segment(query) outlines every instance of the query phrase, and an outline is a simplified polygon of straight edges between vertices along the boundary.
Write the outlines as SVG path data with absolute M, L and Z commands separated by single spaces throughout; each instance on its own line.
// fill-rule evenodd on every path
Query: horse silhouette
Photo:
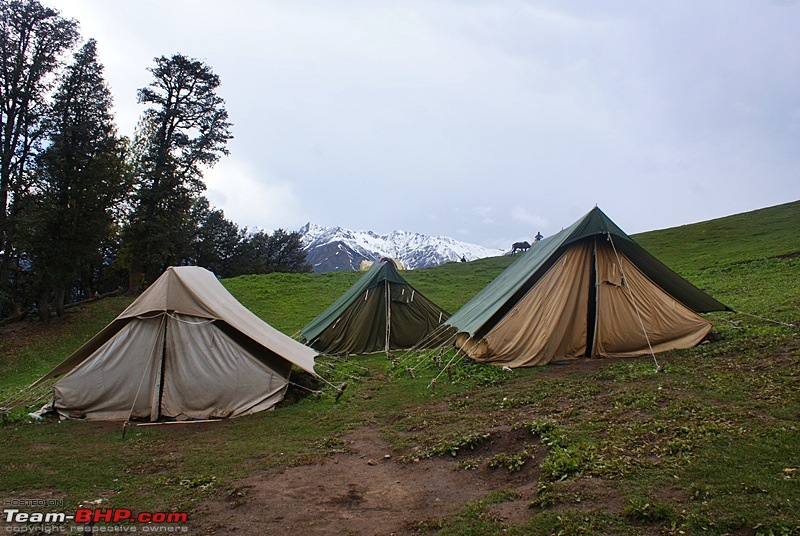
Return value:
M 517 251 L 524 251 L 528 250 L 531 246 L 530 245 L 527 241 L 522 241 L 524 242 L 515 242 L 512 246 L 512 250 L 510 254 L 515 255 Z

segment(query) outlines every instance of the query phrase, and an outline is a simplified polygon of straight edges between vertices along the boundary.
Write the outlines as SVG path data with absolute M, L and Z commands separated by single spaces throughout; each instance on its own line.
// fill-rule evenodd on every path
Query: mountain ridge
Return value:
M 338 226 L 328 227 L 308 222 L 299 230 L 308 261 L 316 272 L 326 272 L 348 270 L 358 270 L 362 261 L 375 261 L 382 257 L 388 257 L 399 259 L 407 269 L 415 269 L 439 265 L 463 259 L 468 261 L 505 254 L 504 250 L 488 248 L 442 236 L 431 236 L 400 230 L 395 230 L 383 235 L 370 231 L 355 231 Z

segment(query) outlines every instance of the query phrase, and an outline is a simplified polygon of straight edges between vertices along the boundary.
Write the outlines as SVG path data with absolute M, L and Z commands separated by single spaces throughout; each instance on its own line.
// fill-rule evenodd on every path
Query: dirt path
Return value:
M 318 463 L 293 467 L 282 467 L 260 472 L 234 482 L 232 488 L 199 505 L 194 514 L 193 533 L 216 535 L 233 533 L 253 536 L 266 534 L 311 535 L 345 534 L 350 535 L 390 535 L 429 534 L 435 531 L 438 523 L 456 514 L 469 503 L 485 497 L 492 491 L 502 490 L 517 497 L 491 507 L 490 514 L 511 524 L 522 524 L 542 511 L 530 505 L 537 497 L 539 465 L 547 454 L 547 449 L 525 429 L 500 428 L 492 430 L 490 438 L 468 453 L 459 453 L 458 457 L 438 456 L 413 462 L 400 462 L 375 427 L 364 426 L 343 437 L 348 451 L 324 459 Z M 591 501 L 570 503 L 572 509 L 599 508 L 609 512 L 619 512 L 623 506 L 618 491 L 597 480 L 578 478 L 569 484 L 570 495 L 592 497 Z M 546 374 L 552 377 L 595 371 L 620 359 L 582 360 L 547 367 Z M 518 472 L 510 472 L 505 468 L 489 468 L 487 462 L 494 454 L 521 452 L 524 448 L 533 455 Z M 459 465 L 469 458 L 478 461 L 472 470 Z
M 467 503 L 483 497 L 490 491 L 500 488 L 515 491 L 520 499 L 503 503 L 496 514 L 507 519 L 533 515 L 528 506 L 535 496 L 538 479 L 538 459 L 526 465 L 520 472 L 510 473 L 505 468 L 489 469 L 484 466 L 473 470 L 457 469 L 457 461 L 444 457 L 403 463 L 395 459 L 386 445 L 373 429 L 360 429 L 346 437 L 349 453 L 333 455 L 318 464 L 276 469 L 258 473 L 236 482 L 233 490 L 200 505 L 192 530 L 202 534 L 221 534 L 234 533 L 248 535 L 279 534 L 304 534 L 397 535 L 414 533 L 444 517 L 452 515 Z M 499 440 L 475 450 L 475 456 L 489 456 L 492 450 L 506 448 L 509 441 L 518 441 L 523 436 L 509 430 L 508 434 L 498 434 Z M 544 457 L 544 448 L 535 457 Z

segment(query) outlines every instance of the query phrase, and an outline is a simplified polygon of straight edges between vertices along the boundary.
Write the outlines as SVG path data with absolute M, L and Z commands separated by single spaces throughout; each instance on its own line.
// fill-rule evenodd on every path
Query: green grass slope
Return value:
M 594 361 L 579 367 L 540 367 L 504 373 L 499 368 L 460 364 L 450 375 L 427 363 L 412 377 L 377 355 L 339 364 L 334 372 L 322 367 L 337 382 L 347 378 L 352 384 L 337 403 L 329 387 L 321 399 L 309 397 L 279 410 L 178 431 L 168 426 L 130 429 L 123 440 L 119 423 L 29 422 L 17 412 L 0 431 L 0 497 L 63 498 L 68 507 L 101 499 L 103 507 L 192 512 L 200 500 L 234 496 L 238 478 L 263 469 L 309 464 L 346 449 L 346 436 L 368 423 L 390 447 L 397 460 L 432 459 L 460 471 L 482 472 L 492 484 L 484 499 L 464 504 L 456 514 L 433 519 L 408 519 L 417 534 L 800 534 L 800 396 L 800 257 L 800 201 L 736 216 L 634 236 L 639 243 L 687 279 L 739 311 L 754 315 L 714 313 L 715 343 L 657 356 L 666 373 L 655 373 L 652 358 Z M 0 396 L 6 400 L 75 350 L 129 303 L 120 297 L 77 308 L 46 327 L 33 322 L 4 327 L 0 332 Z M 241 302 L 278 329 L 293 335 L 328 306 L 360 276 L 358 273 L 245 276 L 222 282 Z M 424 294 L 453 313 L 512 262 L 508 256 L 409 272 L 403 275 Z M 496 515 L 502 509 L 525 512 L 514 516 Z
M 668 229 L 637 234 L 633 237 L 639 244 L 673 269 L 679 271 L 695 271 L 711 267 L 772 258 L 800 253 L 800 200 L 790 203 L 709 221 L 686 225 Z

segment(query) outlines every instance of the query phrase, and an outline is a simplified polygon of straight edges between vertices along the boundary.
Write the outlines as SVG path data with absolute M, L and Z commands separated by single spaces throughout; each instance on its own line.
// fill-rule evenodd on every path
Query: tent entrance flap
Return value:
M 277 403 L 276 394 L 282 395 L 289 383 L 282 370 L 274 371 L 261 359 L 251 359 L 246 348 L 227 335 L 214 323 L 203 323 L 194 318 L 176 314 L 171 318 L 167 337 L 168 349 L 162 393 L 162 398 L 159 410 L 162 418 L 175 418 L 181 416 L 192 419 L 225 418 L 250 413 L 253 409 Z M 173 359 L 177 355 L 192 355 L 193 359 Z
M 169 322 L 167 313 L 163 315 L 164 321 L 163 328 L 164 332 L 163 337 L 163 342 L 158 364 L 157 387 L 154 391 L 154 399 L 151 403 L 151 407 L 150 420 L 154 422 L 160 418 L 160 410 L 163 398 L 164 376 L 168 346 Z
M 546 364 L 555 356 L 577 357 L 586 353 L 586 326 L 590 289 L 588 264 L 592 251 L 591 242 L 584 242 L 565 251 L 520 301 L 494 327 L 486 336 L 474 338 L 468 347 L 462 347 L 472 358 L 494 364 L 514 367 Z
M 589 290 L 587 306 L 587 328 L 586 351 L 583 357 L 591 357 L 594 353 L 594 338 L 596 329 L 597 317 L 598 281 L 597 277 L 596 236 L 592 241 L 592 246 L 591 257 L 589 265 L 590 274 L 589 275 Z
M 54 409 L 64 418 L 84 417 L 105 420 L 126 420 L 130 417 L 145 419 L 150 419 L 153 400 L 158 391 L 160 362 L 163 349 L 164 327 L 165 320 L 162 316 L 127 323 L 114 335 L 98 347 L 92 359 L 86 359 L 54 384 Z

